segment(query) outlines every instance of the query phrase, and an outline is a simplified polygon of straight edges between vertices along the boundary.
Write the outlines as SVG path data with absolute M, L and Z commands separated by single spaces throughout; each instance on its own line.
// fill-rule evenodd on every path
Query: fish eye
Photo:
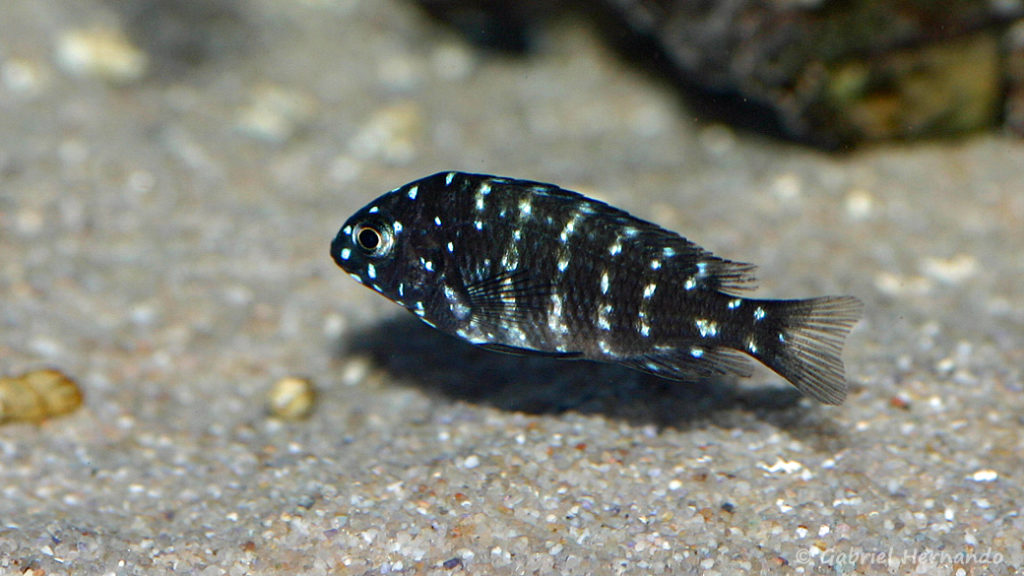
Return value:
M 392 236 L 391 231 L 382 226 L 376 226 L 365 224 L 356 228 L 353 233 L 353 238 L 355 242 L 360 248 L 371 256 L 381 256 L 388 252 L 392 243 Z

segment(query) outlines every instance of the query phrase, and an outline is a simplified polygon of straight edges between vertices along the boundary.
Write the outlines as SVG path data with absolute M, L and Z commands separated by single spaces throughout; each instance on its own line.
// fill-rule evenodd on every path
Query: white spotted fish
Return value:
M 606 204 L 549 184 L 483 175 L 450 172 L 435 174 L 386 193 L 348 219 L 330 246 L 334 261 L 356 280 L 400 304 L 437 329 L 489 349 L 618 363 L 668 379 L 689 381 L 715 374 L 751 375 L 745 354 L 757 359 L 811 397 L 828 404 L 840 404 L 846 396 L 846 383 L 841 355 L 844 338 L 862 314 L 862 302 L 851 296 L 830 296 L 801 300 L 768 300 L 739 297 L 736 292 L 753 288 L 753 265 L 723 260 L 679 235 Z

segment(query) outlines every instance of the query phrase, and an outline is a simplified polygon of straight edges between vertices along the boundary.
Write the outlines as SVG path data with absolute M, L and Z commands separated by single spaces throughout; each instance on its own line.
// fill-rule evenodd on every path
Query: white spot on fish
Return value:
M 395 220 L 393 224 L 393 229 L 395 234 L 399 233 L 403 230 L 403 226 L 400 221 Z
M 525 332 L 518 326 L 513 325 L 508 328 L 508 335 L 520 345 L 520 346 L 527 347 L 531 346 L 531 343 L 527 337 Z
M 552 294 L 550 297 L 551 305 L 548 314 L 548 327 L 554 332 L 567 332 L 567 328 L 561 318 L 563 306 L 563 301 L 560 295 L 556 294 Z
M 435 225 L 439 227 L 442 226 L 442 221 L 439 216 L 435 216 L 434 221 Z
M 483 194 L 478 194 L 476 198 L 476 210 L 482 212 L 485 208 L 485 200 Z
M 347 260 L 350 258 L 351 254 L 351 250 L 349 248 L 345 248 L 341 250 L 340 254 L 340 258 L 343 260 Z
M 651 298 L 654 294 L 657 288 L 656 284 L 652 283 L 645 286 L 643 293 L 643 297 L 645 300 Z
M 645 320 L 641 320 L 639 324 L 639 328 L 638 330 L 641 336 L 645 337 L 649 337 L 651 328 L 649 324 Z
M 694 289 L 697 285 L 696 279 L 694 277 L 690 277 L 685 281 L 684 286 L 685 290 L 689 291 Z
M 676 253 L 674 249 L 670 247 L 665 247 L 661 250 L 664 258 L 669 258 L 673 257 Z
M 601 293 L 604 295 L 608 294 L 610 287 L 610 277 L 607 271 L 603 271 L 601 277 L 600 281 L 600 285 Z
M 450 186 L 452 183 L 456 175 L 457 174 L 453 172 L 449 172 L 446 176 L 445 182 L 446 186 Z
M 718 335 L 718 327 L 716 322 L 705 319 L 696 319 L 695 324 L 702 338 L 714 337 Z
M 622 246 L 620 240 L 617 238 L 609 248 L 609 254 L 613 256 L 618 255 L 622 250 Z
M 409 199 L 415 200 L 417 196 L 418 192 L 418 186 L 413 186 L 408 190 L 407 195 Z
M 766 314 L 763 307 L 759 306 L 755 309 L 753 317 L 754 317 L 755 321 L 760 321 L 764 319 Z
M 519 206 L 520 213 L 521 217 L 526 217 L 530 215 L 532 211 L 531 200 L 528 196 L 520 201 Z
M 568 221 L 560 234 L 560 238 L 563 243 L 567 243 L 570 237 L 574 232 L 577 221 L 581 218 L 582 214 L 577 210 Z
M 427 260 L 423 262 L 423 265 L 426 270 L 432 272 L 434 271 L 434 265 L 432 261 Z
M 481 195 L 486 196 L 491 192 L 491 184 L 487 182 L 484 182 L 479 186 L 478 190 Z
M 609 355 L 613 355 L 614 353 L 613 349 L 607 341 L 601 338 L 598 342 L 598 347 L 602 353 Z
M 747 347 L 748 351 L 752 354 L 756 354 L 758 350 L 758 348 L 756 344 L 753 339 L 754 338 L 752 338 L 747 341 Z
M 656 270 L 660 269 L 661 265 L 660 261 L 656 259 L 655 259 L 651 261 L 650 266 L 651 270 Z
M 349 276 L 355 280 L 360 283 L 364 282 L 363 281 L 360 275 L 353 273 L 349 273 Z
M 454 247 L 453 243 L 449 241 L 447 244 L 447 249 L 449 253 L 453 253 L 454 251 Z
M 569 264 L 568 256 L 565 256 L 557 262 L 557 267 L 560 272 L 564 272 L 568 268 Z
M 784 343 L 786 342 L 786 338 L 784 333 L 780 332 L 778 335 L 778 338 L 779 342 Z
M 344 235 L 350 235 L 352 231 L 352 227 L 350 226 L 345 226 L 342 231 Z
M 517 242 L 521 240 L 522 233 L 520 229 L 515 229 L 512 234 L 513 238 Z
M 614 309 L 611 304 L 606 304 L 598 311 L 597 322 L 600 329 L 610 332 L 611 328 L 610 316 Z
M 379 211 L 379 207 L 375 206 L 372 206 L 368 211 L 368 213 L 378 213 Z
M 631 238 L 637 235 L 639 231 L 635 228 L 627 226 L 623 230 L 623 235 L 627 238 Z
M 376 270 L 374 265 L 372 264 L 367 264 L 366 270 L 368 275 L 370 279 L 376 279 Z
M 742 299 L 738 298 L 737 298 L 730 300 L 728 304 L 728 309 L 733 310 L 734 310 L 740 307 L 742 303 Z
M 691 347 L 690 351 L 690 355 L 694 358 L 699 358 L 703 357 L 704 353 L 703 349 L 699 347 Z
M 475 222 L 474 220 L 474 225 L 477 230 L 483 230 L 483 222 L 480 220 L 476 220 Z
M 704 262 L 697 263 L 698 274 L 698 278 L 703 278 L 707 276 L 707 264 L 708 263 Z
M 517 268 L 519 263 L 519 256 L 518 247 L 512 243 L 503 255 L 501 263 L 502 267 L 507 270 L 513 270 Z

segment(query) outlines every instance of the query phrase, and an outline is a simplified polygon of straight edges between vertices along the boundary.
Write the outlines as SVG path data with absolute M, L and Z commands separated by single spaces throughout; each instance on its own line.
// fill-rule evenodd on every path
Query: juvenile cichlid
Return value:
M 753 265 L 721 259 L 675 233 L 596 200 L 549 184 L 483 175 L 450 172 L 435 174 L 386 193 L 348 219 L 330 246 L 334 261 L 356 280 L 410 310 L 429 325 L 480 346 L 500 351 L 587 359 L 621 364 L 668 379 L 690 381 L 715 374 L 751 375 L 745 354 L 757 359 L 811 397 L 828 404 L 841 404 L 847 393 L 841 353 L 844 339 L 862 313 L 863 303 L 851 296 L 829 296 L 799 300 L 769 300 L 740 297 L 736 293 L 753 288 Z

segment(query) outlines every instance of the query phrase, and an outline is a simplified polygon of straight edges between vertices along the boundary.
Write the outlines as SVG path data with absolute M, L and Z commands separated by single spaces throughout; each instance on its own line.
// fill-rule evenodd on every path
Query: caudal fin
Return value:
M 762 301 L 767 312 L 755 328 L 756 339 L 747 349 L 753 356 L 791 383 L 802 392 L 825 404 L 841 404 L 846 396 L 846 379 L 841 355 L 844 341 L 852 327 L 862 316 L 863 304 L 859 299 L 849 296 L 828 296 L 804 300 Z

